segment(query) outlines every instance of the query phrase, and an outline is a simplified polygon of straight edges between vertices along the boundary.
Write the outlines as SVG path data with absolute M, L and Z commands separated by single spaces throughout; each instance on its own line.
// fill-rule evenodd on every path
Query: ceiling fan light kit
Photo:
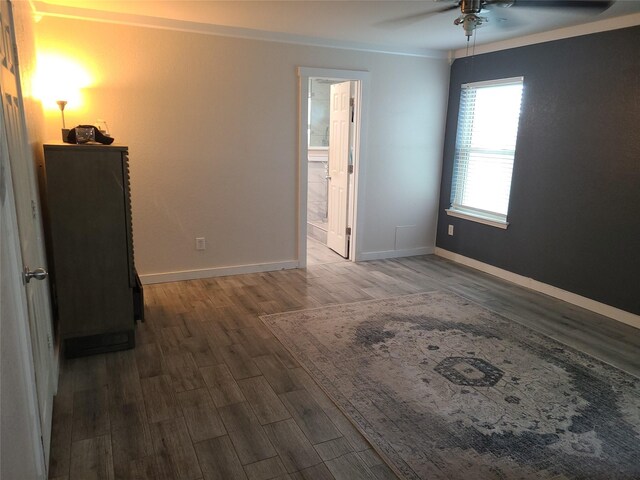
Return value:
M 484 17 L 481 17 L 475 14 L 467 14 L 461 16 L 454 21 L 454 25 L 462 25 L 466 36 L 468 41 L 471 36 L 472 36 L 475 29 L 484 23 L 488 21 L 488 19 Z
M 461 11 L 461 16 L 454 20 L 454 25 L 462 25 L 468 42 L 476 28 L 488 22 L 488 18 L 479 16 L 478 14 L 489 5 L 496 5 L 504 8 L 512 6 L 516 0 L 459 0 L 458 5 Z

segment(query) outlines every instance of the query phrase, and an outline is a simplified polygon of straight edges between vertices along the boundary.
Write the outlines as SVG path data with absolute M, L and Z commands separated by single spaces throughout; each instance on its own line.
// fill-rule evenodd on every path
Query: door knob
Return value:
M 326 176 L 325 179 L 330 181 L 331 180 L 331 176 Z
M 43 268 L 37 268 L 32 271 L 27 267 L 25 267 L 24 272 L 24 279 L 25 283 L 29 283 L 32 278 L 39 280 L 45 280 L 48 276 L 48 272 Z

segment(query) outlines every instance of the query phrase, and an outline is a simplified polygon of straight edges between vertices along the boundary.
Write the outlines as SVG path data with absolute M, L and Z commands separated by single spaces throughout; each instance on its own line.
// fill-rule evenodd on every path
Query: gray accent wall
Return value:
M 443 168 L 436 245 L 442 248 L 636 314 L 640 312 L 640 27 L 632 27 L 495 52 L 457 60 L 452 64 L 444 149 Z M 524 76 L 524 89 L 508 215 L 509 227 L 505 230 L 449 216 L 444 212 L 449 206 L 461 83 Z M 454 225 L 454 236 L 447 235 L 448 225 Z

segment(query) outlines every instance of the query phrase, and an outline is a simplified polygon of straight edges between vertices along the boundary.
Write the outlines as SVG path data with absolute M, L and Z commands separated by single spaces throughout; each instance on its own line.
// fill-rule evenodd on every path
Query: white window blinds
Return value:
M 459 112 L 451 198 L 451 210 L 468 215 L 506 223 L 522 93 L 523 77 L 467 84 L 463 85 Z

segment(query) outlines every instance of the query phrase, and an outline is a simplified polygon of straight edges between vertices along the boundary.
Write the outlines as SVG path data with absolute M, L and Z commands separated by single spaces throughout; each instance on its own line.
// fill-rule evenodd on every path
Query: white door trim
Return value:
M 355 120 L 358 127 L 355 132 L 354 165 L 355 184 L 354 185 L 353 220 L 349 256 L 350 261 L 357 261 L 361 260 L 359 253 L 362 249 L 358 236 L 362 220 L 365 216 L 364 190 L 366 169 L 366 149 L 367 143 L 366 138 L 368 123 L 368 111 L 370 95 L 370 72 L 366 71 L 303 67 L 297 67 L 299 85 L 298 105 L 299 109 L 298 124 L 298 182 L 298 268 L 306 268 L 307 237 L 307 201 L 308 179 L 308 162 L 307 127 L 308 111 L 309 79 L 315 77 L 346 81 L 350 80 L 356 82 L 356 102 Z

